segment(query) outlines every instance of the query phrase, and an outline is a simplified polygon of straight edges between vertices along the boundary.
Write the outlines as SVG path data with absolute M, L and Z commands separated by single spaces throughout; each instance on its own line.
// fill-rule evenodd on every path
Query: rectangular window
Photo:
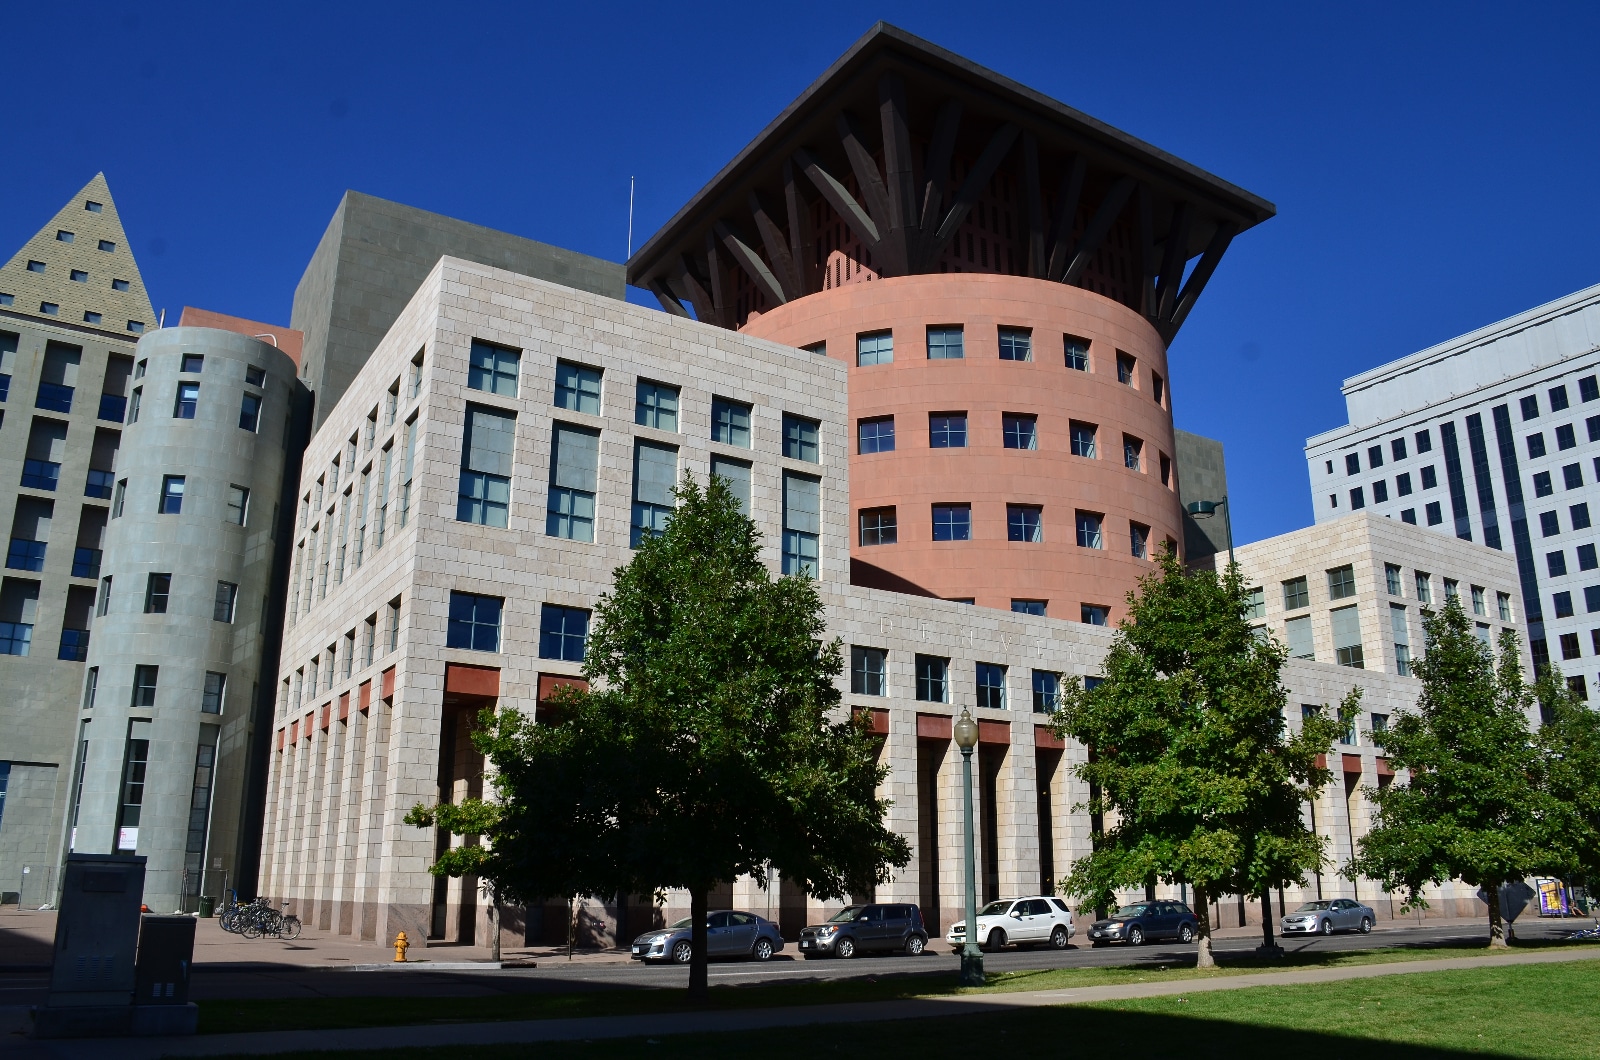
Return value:
M 204 680 L 201 708 L 203 713 L 212 714 L 221 714 L 223 709 L 226 681 L 226 675 L 218 672 L 206 672 Z
M 1455 601 L 1459 602 L 1459 584 L 1457 580 L 1446 578 L 1444 581 L 1444 593 L 1446 601 Z
M 827 348 L 826 340 L 799 347 L 805 352 L 821 356 L 826 356 Z
M 508 526 L 509 496 L 515 438 L 515 414 L 469 403 L 467 410 L 463 447 L 463 462 L 459 478 L 457 520 L 502 528 Z
M 717 442 L 748 449 L 752 447 L 751 424 L 751 405 L 722 398 L 713 397 L 712 406 L 712 439 Z
M 549 491 L 546 534 L 586 542 L 594 541 L 595 494 L 597 477 L 599 432 L 558 423 L 554 428 L 551 479 Z
M 1070 369 L 1087 372 L 1089 368 L 1089 340 L 1067 335 L 1064 338 L 1065 366 Z
M 1142 440 L 1128 435 L 1124 435 L 1124 462 L 1126 468 L 1136 471 L 1142 471 Z
M 1441 506 L 1439 502 L 1430 502 L 1425 507 L 1425 513 L 1428 525 L 1432 526 L 1437 525 L 1442 522 L 1442 517 Z
M 1356 487 L 1349 490 L 1350 506 L 1352 510 L 1359 510 L 1365 507 L 1365 501 L 1363 487 Z
M 1164 401 L 1164 381 L 1162 376 L 1158 373 L 1151 371 L 1152 389 L 1152 394 L 1153 398 L 1158 405 L 1162 405 Z
M 674 508 L 673 490 L 676 484 L 678 450 L 674 448 L 641 441 L 635 446 L 633 500 L 630 539 L 631 547 L 637 548 L 644 539 L 663 535 Z
M 965 413 L 939 413 L 929 415 L 929 448 L 944 448 L 967 447 L 967 419 Z
M 1590 516 L 1587 503 L 1580 503 L 1569 506 L 1569 514 L 1573 530 L 1587 529 L 1591 524 Z
M 1389 595 L 1403 596 L 1401 573 L 1401 568 L 1397 565 L 1385 563 L 1385 572 L 1386 588 Z
M 400 628 L 400 620 L 401 604 L 398 598 L 387 604 L 386 621 L 386 654 L 397 650 Z
M 542 605 L 540 623 L 540 658 L 572 662 L 582 662 L 585 656 L 590 617 L 589 611 L 576 608 L 547 604 Z
M 139 827 L 149 754 L 152 723 L 147 719 L 134 719 L 129 721 L 124 753 L 124 759 L 119 787 L 114 851 L 133 853 L 138 847 Z
M 83 709 L 93 709 L 97 690 L 99 667 L 90 667 L 87 672 L 83 700 Z
M 1470 586 L 1470 595 L 1473 612 L 1479 616 L 1487 616 L 1487 608 L 1485 591 L 1483 587 L 1477 586 Z
M 1150 527 L 1130 521 L 1130 551 L 1135 558 L 1148 559 L 1148 543 L 1150 532 Z
M 1583 481 L 1581 465 L 1575 463 L 1567 465 L 1562 468 L 1565 489 L 1569 490 L 1582 487 Z
M 109 611 L 113 581 L 112 576 L 108 575 L 101 578 L 96 608 L 96 616 L 105 616 Z
M 1554 536 L 1560 533 L 1559 518 L 1556 512 L 1545 512 L 1540 514 L 1541 536 L 1546 537 Z
M 1569 400 L 1565 386 L 1556 386 L 1548 391 L 1551 411 L 1562 411 L 1569 407 Z
M 1528 395 L 1520 398 L 1520 410 L 1522 418 L 1525 421 L 1536 418 L 1539 414 L 1538 400 L 1536 395 Z
M 1008 540 L 1033 543 L 1043 542 L 1042 529 L 1042 507 L 1027 505 L 1007 505 Z
M 960 541 L 971 540 L 971 505 L 958 504 L 956 505 L 933 505 L 932 510 L 932 536 L 934 541 Z
M 1343 599 L 1355 595 L 1356 588 L 1352 565 L 1345 565 L 1327 571 L 1328 586 L 1330 599 L 1335 600 Z
M 1555 432 L 1558 446 L 1558 450 L 1564 451 L 1576 447 L 1574 427 L 1570 424 L 1565 424 L 1557 427 Z
M 264 369 L 254 366 L 247 366 L 245 377 L 245 381 L 247 385 L 260 388 L 264 386 L 266 374 Z
M 1096 425 L 1075 421 L 1069 421 L 1071 451 L 1073 455 L 1092 459 L 1096 458 Z
M 414 461 L 417 433 L 418 417 L 415 412 L 406 423 L 403 430 L 403 444 L 398 501 L 397 523 L 399 528 L 404 528 L 408 522 L 414 470 Z M 319 495 L 319 507 L 321 502 Z
M 858 695 L 886 696 L 886 662 L 887 654 L 883 649 L 855 646 L 851 647 L 851 692 Z
M 919 654 L 915 656 L 916 701 L 943 703 L 948 702 L 948 683 L 947 679 L 948 659 Z
M 1581 400 L 1586 403 L 1600 398 L 1600 381 L 1593 375 L 1578 379 Z
M 1414 439 L 1416 451 L 1419 455 L 1431 451 L 1431 435 L 1429 431 L 1426 429 L 1416 432 Z
M 786 575 L 805 575 L 815 579 L 818 575 L 819 563 L 820 508 L 820 480 L 786 471 L 783 477 L 784 495 L 782 573 Z
M 1383 450 L 1381 445 L 1375 445 L 1368 448 L 1368 463 L 1370 468 L 1375 469 L 1381 467 L 1384 462 Z
M 1571 618 L 1574 613 L 1571 591 L 1561 591 L 1553 594 L 1552 600 L 1555 613 L 1557 618 Z
M 230 484 L 228 491 L 227 507 L 225 517 L 227 522 L 240 526 L 245 526 L 247 522 L 249 498 L 250 491 L 246 488 L 236 485 Z
M 259 395 L 243 394 L 238 424 L 240 428 L 253 433 L 258 430 L 262 400 Z
M 816 463 L 820 463 L 819 444 L 820 425 L 818 421 L 785 413 L 783 417 L 784 447 L 784 454 L 786 458 Z
M 1405 607 L 1391 603 L 1390 611 L 1392 635 L 1396 658 L 1397 672 L 1400 676 L 1411 676 L 1408 626 Z
M 1400 514 L 1402 522 L 1411 525 L 1416 525 L 1417 521 L 1416 516 L 1416 510 L 1413 508 L 1402 510 Z
M 1311 620 L 1311 616 L 1301 616 L 1285 620 L 1285 634 L 1287 650 L 1290 658 L 1315 660 L 1315 656 Z
M 1103 548 L 1102 535 L 1102 522 L 1103 518 L 1100 514 L 1078 511 L 1076 515 L 1076 529 L 1077 543 L 1079 547 L 1098 549 Z
M 1331 611 L 1333 638 L 1336 660 L 1339 665 L 1356 668 L 1364 668 L 1364 663 L 1359 624 L 1358 607 L 1352 606 Z
M 1402 437 L 1390 440 L 1392 458 L 1397 461 L 1407 458 L 1407 448 L 1405 439 Z
M 1429 465 L 1421 468 L 1421 479 L 1423 490 L 1432 489 L 1437 487 L 1437 478 L 1436 471 L 1433 465 Z
M 1009 449 L 1030 450 L 1037 450 L 1037 430 L 1036 417 L 1031 414 L 1003 414 L 1002 422 L 1004 447 Z
M 1431 585 L 1431 575 L 1423 571 L 1414 571 L 1415 596 L 1419 603 L 1425 606 L 1432 604 Z
M 1109 609 L 1100 605 L 1082 604 L 1080 608 L 1080 621 L 1084 624 L 1099 626 L 1108 626 Z
M 8 578 L 0 586 L 0 655 L 29 656 L 37 609 L 40 586 L 38 581 Z
M 980 662 L 976 664 L 977 706 L 982 709 L 990 709 L 1001 710 L 1006 709 L 1005 678 L 1006 671 L 1004 667 L 996 664 Z
M 893 416 L 858 421 L 858 453 L 866 454 L 895 451 L 895 429 Z
M 473 339 L 469 355 L 469 367 L 468 384 L 469 388 L 511 398 L 516 398 L 520 355 L 518 352 Z
M 173 418 L 190 419 L 195 418 L 197 407 L 200 384 L 195 382 L 180 382 L 177 388 L 173 414 Z
M 710 468 L 711 475 L 723 479 L 729 490 L 739 502 L 741 512 L 748 517 L 750 513 L 751 481 L 751 467 L 748 463 L 734 460 L 714 454 L 711 459 Z
M 503 605 L 503 598 L 456 591 L 451 591 L 447 628 L 447 648 L 492 652 L 500 651 L 500 628 Z
M 1359 453 L 1348 453 L 1345 456 L 1346 475 L 1358 474 L 1361 469 Z
M 1388 495 L 1387 482 L 1384 480 L 1379 480 L 1371 484 L 1372 494 L 1374 503 L 1385 503 L 1388 499 Z
M 419 352 L 413 359 L 411 364 L 408 391 L 408 400 L 414 400 L 419 396 L 423 379 L 424 352 Z
M 180 514 L 184 495 L 185 477 L 168 475 L 163 478 L 162 490 L 158 508 L 158 514 Z
M 865 546 L 888 545 L 897 543 L 897 526 L 896 509 L 891 507 L 862 510 L 859 515 L 860 529 L 860 545 Z
M 1256 587 L 1246 590 L 1246 606 L 1245 617 L 1252 619 L 1259 619 L 1265 617 L 1264 587 Z
M 1309 606 L 1308 579 L 1302 576 L 1282 582 L 1284 606 L 1285 610 L 1293 610 Z
M 1578 635 L 1574 633 L 1560 634 L 1558 640 L 1562 661 L 1568 661 L 1581 658 L 1581 648 Z
M 159 667 L 155 665 L 136 665 L 132 690 L 131 707 L 155 707 L 159 671 Z
M 1011 604 L 1011 612 L 1034 616 L 1043 617 L 1047 616 L 1047 601 L 1027 599 L 1012 599 Z
M 1136 359 L 1118 350 L 1116 357 L 1118 382 L 1131 386 L 1135 386 L 1136 370 Z
M 1032 694 L 1033 710 L 1038 713 L 1052 713 L 1060 706 L 1060 675 L 1050 671 L 1032 670 Z
M 963 329 L 957 326 L 928 326 L 927 331 L 927 359 L 964 359 Z
M 676 432 L 678 427 L 679 388 L 640 380 L 636 388 L 635 424 L 665 431 Z
M 1497 592 L 1497 609 L 1499 619 L 1504 622 L 1511 622 L 1513 619 L 1510 594 L 1503 592 Z
M 147 578 L 147 590 L 144 605 L 144 613 L 149 614 L 167 613 L 171 584 L 171 575 L 167 573 L 150 573 Z
M 232 623 L 234 619 L 238 588 L 236 584 L 218 580 L 214 597 L 213 620 L 219 622 Z
M 377 643 L 377 615 L 372 615 L 365 620 L 362 631 L 363 641 L 363 668 L 372 666 L 375 658 Z
M 871 366 L 891 363 L 893 359 L 892 333 L 888 331 L 857 335 L 858 354 L 858 366 Z
M 1003 360 L 1026 362 L 1032 361 L 1031 332 L 1027 329 L 1001 327 L 998 332 L 999 342 L 999 357 Z
M 1410 473 L 1401 473 L 1396 476 L 1396 488 L 1398 496 L 1409 496 L 1413 491 Z
M 601 370 L 566 361 L 557 361 L 554 406 L 590 415 L 599 415 L 601 400 Z
M 1530 458 L 1535 459 L 1544 457 L 1547 452 L 1546 443 L 1542 432 L 1536 432 L 1527 436 L 1526 441 L 1526 447 Z

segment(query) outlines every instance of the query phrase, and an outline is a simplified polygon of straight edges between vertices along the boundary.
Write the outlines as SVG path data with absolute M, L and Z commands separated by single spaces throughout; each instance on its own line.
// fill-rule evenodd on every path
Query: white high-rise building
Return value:
M 1589 675 L 1600 681 L 1600 535 L 1592 521 L 1600 515 L 1600 286 L 1595 286 L 1347 379 L 1343 386 L 1350 423 L 1307 440 L 1308 472 L 1319 525 L 1362 510 L 1503 550 L 1516 556 L 1534 664 L 1556 663 L 1572 687 L 1587 698 Z

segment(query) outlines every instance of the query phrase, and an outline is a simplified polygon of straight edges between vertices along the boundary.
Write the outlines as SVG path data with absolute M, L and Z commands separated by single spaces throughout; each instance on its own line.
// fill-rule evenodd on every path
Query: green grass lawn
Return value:
M 815 1057 L 954 1056 L 1001 1048 L 1017 1056 L 1181 1057 L 1190 1060 L 1267 1056 L 1279 1060 L 1369 1060 L 1379 1049 L 1384 1060 L 1488 1056 L 1559 1060 L 1600 1055 L 1600 961 L 1568 963 L 1419 973 L 1314 985 L 1262 987 L 1179 996 L 932 1019 L 777 1029 L 758 1035 L 707 1035 L 511 1046 L 410 1050 L 386 1054 L 407 1060 L 520 1060 L 536 1050 L 540 1060 L 704 1057 L 758 1054 L 765 1060 Z M 368 1057 L 370 1053 L 296 1054 L 310 1060 Z
M 956 987 L 956 961 L 945 955 L 927 957 L 927 973 L 872 976 L 871 959 L 860 962 L 861 978 L 713 987 L 709 1008 L 722 1009 L 827 1004 L 994 991 L 1047 990 L 1115 984 L 1229 976 L 1289 968 L 1336 967 L 1486 954 L 1487 946 L 1478 943 L 1423 948 L 1383 947 L 1360 951 L 1304 951 L 1274 962 L 1251 957 L 1230 959 L 1213 971 L 1195 970 L 1192 958 L 1180 963 L 991 973 L 987 987 L 974 991 Z M 682 987 L 619 988 L 566 993 L 507 993 L 470 997 L 335 997 L 200 1001 L 200 1034 L 245 1032 L 620 1015 L 683 1011 L 685 1003 Z M 504 986 L 516 990 L 518 980 L 506 980 Z

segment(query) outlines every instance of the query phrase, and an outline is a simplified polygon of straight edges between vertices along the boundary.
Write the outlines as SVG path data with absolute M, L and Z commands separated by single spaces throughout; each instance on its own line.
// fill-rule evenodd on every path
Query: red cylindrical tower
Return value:
M 1165 541 L 1181 539 L 1164 343 L 1151 325 L 1126 306 L 1082 289 L 1025 277 L 966 273 L 915 275 L 848 284 L 781 305 L 746 321 L 745 333 L 800 347 L 817 347 L 850 364 L 852 567 L 856 582 L 1009 609 L 1015 601 L 1043 605 L 1049 615 L 1075 620 L 1119 618 L 1125 597 Z M 942 527 L 946 540 L 935 540 L 935 508 L 959 509 Z M 968 538 L 960 539 L 959 508 L 969 511 Z M 948 355 L 959 330 L 961 357 Z M 964 419 L 964 438 L 948 425 Z M 893 356 L 880 353 L 887 332 Z M 868 352 L 863 365 L 858 351 L 864 338 Z M 892 423 L 892 450 L 883 444 Z

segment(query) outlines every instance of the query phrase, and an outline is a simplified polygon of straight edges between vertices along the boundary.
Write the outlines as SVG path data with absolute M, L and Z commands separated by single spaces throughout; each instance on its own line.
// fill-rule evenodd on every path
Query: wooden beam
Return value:
M 912 271 L 920 236 L 918 225 L 915 182 L 904 83 L 898 75 L 887 72 L 879 81 L 879 107 L 884 149 L 884 165 L 889 230 L 886 242 L 895 259 L 894 274 L 906 274 Z M 888 274 L 880 265 L 879 274 Z
M 1023 194 L 1027 232 L 1027 243 L 1025 275 L 1036 278 L 1043 278 L 1045 265 L 1045 239 L 1040 181 L 1037 137 L 1031 132 L 1024 132 L 1023 137 Z
M 1070 256 L 1072 234 L 1087 169 L 1087 161 L 1084 155 L 1079 154 L 1073 157 L 1071 165 L 1063 175 L 1055 202 L 1049 241 L 1049 254 L 1044 275 L 1052 279 L 1059 278 L 1065 271 Z
M 724 286 L 724 272 L 714 233 L 708 231 L 705 235 L 706 262 L 713 305 L 719 326 L 732 329 L 734 325 L 731 300 L 727 298 Z
M 808 294 L 820 290 L 820 264 L 816 262 L 815 232 L 812 223 L 810 207 L 791 161 L 785 160 L 782 168 L 791 256 L 801 285 L 801 294 Z
M 647 286 L 656 296 L 665 311 L 672 315 L 688 319 L 690 315 L 663 279 L 659 277 L 652 277 L 647 282 Z
M 836 117 L 836 127 L 861 193 L 861 197 L 880 234 L 880 241 L 886 241 L 892 226 L 888 195 L 875 158 L 863 142 L 860 130 L 853 115 L 841 111 Z
M 1178 297 L 1168 325 L 1173 335 L 1180 328 L 1213 273 L 1238 230 L 1238 224 L 1230 220 L 1218 221 L 1217 227 L 1205 251 L 1193 270 Z
M 1138 213 L 1139 289 L 1137 293 L 1138 310 L 1148 318 L 1154 319 L 1156 314 L 1156 301 L 1154 285 L 1156 270 L 1153 242 L 1153 193 L 1148 184 L 1141 183 L 1138 192 Z
M 1097 251 L 1136 187 L 1136 183 L 1132 177 L 1122 177 L 1111 187 L 1097 209 L 1076 248 L 1074 254 L 1060 281 L 1069 285 L 1074 285 Z
M 870 248 L 876 251 L 881 242 L 879 229 L 871 217 L 840 182 L 831 175 L 809 151 L 802 148 L 796 151 L 793 157 L 795 162 L 811 181 L 818 191 L 857 237 Z
M 679 255 L 678 289 L 694 308 L 695 317 L 700 321 L 725 326 L 708 292 L 693 271 L 692 263 L 687 255 Z
M 1191 213 L 1190 203 L 1181 200 L 1174 208 L 1172 220 L 1166 237 L 1159 284 L 1156 294 L 1155 316 L 1161 319 L 1169 319 L 1187 260 L 1187 250 Z
M 950 179 L 950 166 L 962 111 L 961 103 L 952 99 L 942 105 L 937 117 L 924 169 L 924 187 L 919 224 L 921 235 L 918 257 L 918 270 L 928 268 L 936 256 L 927 252 L 934 242 L 943 210 L 943 198 Z
M 949 211 L 941 223 L 931 248 L 930 259 L 937 257 L 952 239 L 989 180 L 1016 140 L 1020 130 L 1016 125 L 1008 123 L 996 130 L 979 158 L 967 175 Z
M 759 196 L 752 190 L 748 197 L 748 202 L 770 264 L 783 291 L 786 301 L 801 297 L 804 292 L 784 233 L 766 209 Z
M 727 222 L 718 220 L 712 228 L 735 260 L 768 296 L 774 304 L 785 304 L 788 300 L 779 281 L 756 251 L 747 244 L 731 227 Z

